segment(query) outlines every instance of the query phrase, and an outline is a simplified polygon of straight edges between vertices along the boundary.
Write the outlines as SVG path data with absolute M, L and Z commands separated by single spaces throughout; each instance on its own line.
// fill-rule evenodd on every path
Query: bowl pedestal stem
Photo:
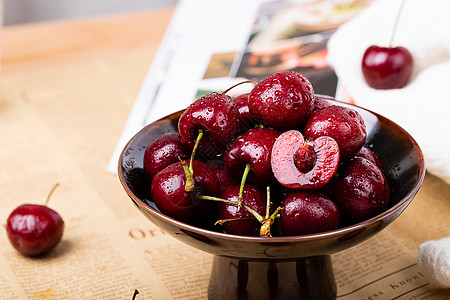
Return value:
M 208 292 L 209 299 L 299 299 L 335 299 L 337 290 L 330 255 L 325 255 L 286 261 L 246 260 L 220 256 L 215 256 L 213 260 L 211 275 Z

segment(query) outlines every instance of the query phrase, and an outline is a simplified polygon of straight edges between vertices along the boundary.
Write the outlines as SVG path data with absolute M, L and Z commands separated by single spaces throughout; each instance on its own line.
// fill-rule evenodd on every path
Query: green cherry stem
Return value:
M 47 206 L 50 199 L 53 193 L 59 185 L 59 183 L 56 183 L 52 188 L 47 196 L 46 200 L 44 204 L 46 206 Z
M 250 164 L 246 164 L 241 181 L 240 188 L 238 196 L 238 205 L 240 208 L 242 204 L 243 192 L 246 181 L 246 180 L 251 169 L 251 165 Z
M 192 151 L 190 160 L 189 167 L 187 167 L 187 164 L 179 158 L 183 167 L 185 174 L 186 178 L 185 191 L 187 192 L 191 192 L 193 191 L 195 186 L 194 179 L 193 163 L 195 156 L 199 143 L 203 136 L 204 135 L 203 130 L 199 129 L 198 131 L 198 135 Z
M 222 202 L 227 203 L 233 205 L 235 205 L 239 207 L 239 204 L 235 202 L 228 200 L 216 197 L 204 195 L 198 195 L 198 198 L 204 200 L 208 200 Z M 241 206 L 242 207 L 252 214 L 260 223 L 264 222 L 264 217 L 262 217 L 259 213 L 247 206 L 242 204 L 240 204 Z

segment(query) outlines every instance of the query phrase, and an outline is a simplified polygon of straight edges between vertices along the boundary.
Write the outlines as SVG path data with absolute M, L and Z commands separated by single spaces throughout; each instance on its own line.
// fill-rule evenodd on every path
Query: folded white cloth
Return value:
M 437 287 L 444 288 L 450 288 L 450 236 L 439 240 L 433 240 L 422 243 L 419 247 L 417 263 L 420 270 L 426 279 L 432 284 Z
M 370 6 L 348 22 L 339 27 L 328 43 L 328 61 L 335 70 L 339 79 L 356 104 L 381 114 L 399 124 L 415 138 L 423 150 L 427 171 L 450 183 L 450 105 L 450 1 L 446 0 L 405 0 L 392 46 L 405 46 L 411 53 L 414 60 L 413 75 L 408 85 L 402 89 L 377 90 L 368 86 L 363 77 L 361 67 L 363 53 L 369 45 L 389 46 L 396 18 L 402 0 L 377 0 Z

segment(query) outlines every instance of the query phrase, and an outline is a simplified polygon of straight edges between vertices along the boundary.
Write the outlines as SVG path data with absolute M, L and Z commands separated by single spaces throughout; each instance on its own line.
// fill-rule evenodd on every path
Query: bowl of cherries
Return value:
M 128 142 L 119 158 L 118 175 L 124 189 L 137 208 L 151 221 L 176 239 L 198 249 L 214 254 L 208 293 L 211 299 L 239 299 L 243 298 L 276 299 L 333 299 L 337 293 L 332 265 L 331 255 L 367 240 L 391 223 L 404 211 L 420 188 L 425 175 L 425 169 L 422 151 L 412 136 L 394 122 L 376 113 L 357 106 L 343 103 L 326 96 L 316 95 L 310 81 L 301 73 L 286 71 L 270 75 L 254 85 L 251 91 L 233 98 L 227 95 L 227 91 L 214 93 L 201 97 L 184 110 L 168 115 L 145 127 Z

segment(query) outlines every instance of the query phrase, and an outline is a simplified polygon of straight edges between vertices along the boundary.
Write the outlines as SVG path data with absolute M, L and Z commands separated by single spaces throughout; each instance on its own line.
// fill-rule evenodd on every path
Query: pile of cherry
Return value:
M 371 218 L 384 210 L 389 202 L 389 188 L 377 157 L 366 145 L 366 127 L 363 119 L 357 111 L 314 95 L 313 87 L 306 77 L 294 71 L 284 71 L 267 77 L 255 85 L 250 92 L 232 98 L 224 92 L 207 94 L 194 102 L 180 115 L 177 133 L 167 133 L 158 137 L 147 146 L 144 157 L 144 170 L 151 185 L 151 197 L 158 209 L 164 214 L 180 221 L 195 225 L 215 222 L 215 228 L 226 233 L 251 236 L 288 236 L 324 232 Z

